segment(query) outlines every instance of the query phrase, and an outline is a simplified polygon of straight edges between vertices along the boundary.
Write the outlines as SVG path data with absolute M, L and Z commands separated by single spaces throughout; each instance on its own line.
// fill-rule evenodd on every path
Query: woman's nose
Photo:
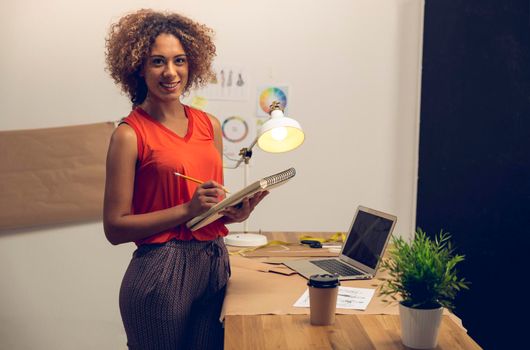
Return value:
M 176 66 L 171 62 L 167 64 L 165 69 L 163 73 L 164 77 L 175 77 L 177 73 L 176 72 Z

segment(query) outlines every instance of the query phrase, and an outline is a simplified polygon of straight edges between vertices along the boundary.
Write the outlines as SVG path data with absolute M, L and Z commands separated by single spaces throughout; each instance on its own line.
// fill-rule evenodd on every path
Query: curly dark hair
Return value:
M 159 12 L 148 9 L 143 9 L 127 15 L 111 25 L 106 42 L 106 58 L 107 70 L 115 82 L 129 97 L 134 106 L 142 103 L 147 95 L 147 86 L 144 79 L 139 75 L 157 36 L 161 34 L 171 34 L 178 38 L 186 53 L 189 64 L 189 77 L 184 92 L 188 92 L 190 88 L 204 86 L 214 78 L 214 74 L 211 68 L 212 61 L 216 54 L 216 48 L 213 42 L 213 30 L 186 17 L 175 13 Z

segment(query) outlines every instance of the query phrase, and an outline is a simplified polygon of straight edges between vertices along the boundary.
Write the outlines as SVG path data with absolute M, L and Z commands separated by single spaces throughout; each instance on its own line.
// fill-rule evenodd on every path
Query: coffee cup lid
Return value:
M 337 275 L 329 274 L 318 274 L 314 275 L 311 275 L 308 281 L 307 285 L 312 287 L 319 288 L 333 288 L 339 286 L 340 284 L 339 280 Z

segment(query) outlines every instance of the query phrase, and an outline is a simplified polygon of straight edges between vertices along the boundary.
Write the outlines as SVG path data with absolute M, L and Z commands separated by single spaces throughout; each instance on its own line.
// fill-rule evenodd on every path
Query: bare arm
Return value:
M 135 215 L 131 214 L 131 210 L 134 187 L 135 169 L 137 157 L 137 150 L 136 135 L 130 126 L 122 123 L 112 135 L 107 156 L 107 164 L 103 218 L 104 228 L 107 239 L 113 244 L 118 244 L 135 241 L 148 237 L 166 229 L 174 227 L 187 221 L 205 211 L 218 202 L 218 198 L 224 196 L 224 193 L 218 184 L 212 181 L 206 182 L 198 187 L 190 202 L 177 206 L 149 213 Z

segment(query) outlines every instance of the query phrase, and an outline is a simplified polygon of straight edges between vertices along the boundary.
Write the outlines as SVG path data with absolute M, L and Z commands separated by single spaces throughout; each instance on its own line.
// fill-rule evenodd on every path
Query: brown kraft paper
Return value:
M 27 130 L 0 131 L 0 230 L 55 224 L 69 223 L 101 219 L 105 176 L 105 160 L 109 141 L 114 128 L 113 122 L 86 125 Z
M 230 278 L 221 314 L 221 321 L 226 316 L 236 315 L 289 314 L 309 314 L 311 309 L 295 307 L 293 305 L 307 288 L 307 280 L 298 274 L 286 275 L 277 273 L 263 272 L 263 270 L 248 266 L 242 257 L 230 256 L 232 274 Z M 366 310 L 336 309 L 336 314 L 383 314 L 398 315 L 399 311 L 398 304 L 385 302 L 376 290 Z M 381 277 L 388 277 L 386 272 L 378 271 L 375 278 L 368 280 L 359 280 L 341 281 L 341 286 L 376 289 L 382 284 Z M 448 315 L 458 324 L 462 327 L 462 321 L 455 315 L 444 309 L 444 314 Z

